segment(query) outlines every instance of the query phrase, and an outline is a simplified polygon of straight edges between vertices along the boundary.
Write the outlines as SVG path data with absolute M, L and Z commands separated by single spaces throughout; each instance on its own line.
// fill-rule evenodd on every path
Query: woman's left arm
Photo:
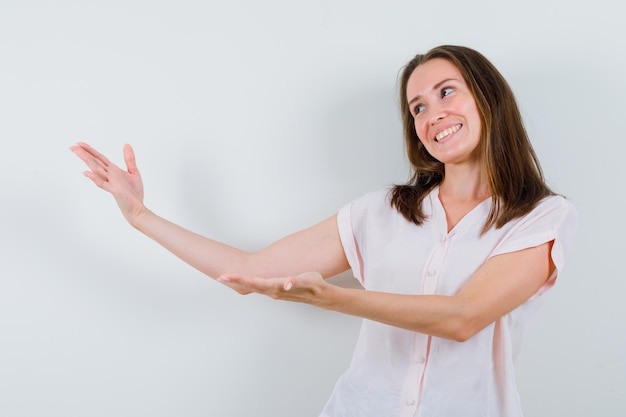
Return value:
M 327 283 L 319 273 L 311 272 L 289 277 L 265 279 L 235 275 L 224 275 L 217 280 L 242 294 L 259 293 L 277 299 L 305 303 L 406 329 L 462 342 L 468 339 L 488 325 L 525 302 L 545 284 L 556 268 L 550 256 L 553 241 L 534 247 L 495 256 L 486 261 L 459 292 L 454 296 L 434 295 L 405 295 L 343 288 Z

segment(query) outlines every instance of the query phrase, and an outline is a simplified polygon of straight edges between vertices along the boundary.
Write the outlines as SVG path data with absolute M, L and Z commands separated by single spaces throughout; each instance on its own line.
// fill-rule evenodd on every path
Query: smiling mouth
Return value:
M 438 134 L 435 138 L 435 141 L 438 142 L 445 138 L 446 137 L 458 131 L 461 127 L 460 123 L 459 125 L 454 126 L 444 130 Z

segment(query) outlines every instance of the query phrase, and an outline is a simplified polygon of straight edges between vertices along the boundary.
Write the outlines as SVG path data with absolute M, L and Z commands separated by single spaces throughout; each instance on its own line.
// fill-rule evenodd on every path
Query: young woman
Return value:
M 142 183 L 131 146 L 123 148 L 127 170 L 122 170 L 84 142 L 70 148 L 89 166 L 85 176 L 113 195 L 129 223 L 191 265 L 242 294 L 257 292 L 277 299 L 301 302 L 364 318 L 351 366 L 340 378 L 320 417 L 374 417 L 407 416 L 442 417 L 505 417 L 523 415 L 515 384 L 514 363 L 526 325 L 539 303 L 541 294 L 552 286 L 564 266 L 565 257 L 576 228 L 577 214 L 571 204 L 548 188 L 527 135 L 511 89 L 496 68 L 481 54 L 466 47 L 443 45 L 416 57 L 405 66 L 401 80 L 401 107 L 407 151 L 414 173 L 409 183 L 372 192 L 341 208 L 336 215 L 310 228 L 290 235 L 253 254 L 195 234 L 159 217 L 144 206 Z M 330 284 L 324 279 L 350 269 L 366 290 L 341 288 Z

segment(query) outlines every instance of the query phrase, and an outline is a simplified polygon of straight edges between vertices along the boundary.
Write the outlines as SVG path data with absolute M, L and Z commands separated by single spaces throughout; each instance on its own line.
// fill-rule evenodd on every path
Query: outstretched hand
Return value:
M 112 163 L 103 155 L 87 144 L 81 142 L 69 148 L 91 169 L 82 173 L 88 178 L 94 182 L 98 187 L 112 194 L 126 219 L 132 224 L 134 219 L 145 210 L 143 202 L 144 194 L 142 179 L 136 164 L 134 152 L 131 146 L 126 144 L 123 150 L 124 158 L 127 170 L 123 170 L 116 165 Z
M 318 272 L 309 272 L 298 275 L 287 277 L 268 278 L 250 277 L 234 274 L 226 274 L 221 276 L 216 280 L 243 295 L 254 293 L 265 295 L 274 299 L 281 300 L 305 303 L 324 308 L 328 304 L 330 291 L 335 287 L 325 281 L 322 275 Z

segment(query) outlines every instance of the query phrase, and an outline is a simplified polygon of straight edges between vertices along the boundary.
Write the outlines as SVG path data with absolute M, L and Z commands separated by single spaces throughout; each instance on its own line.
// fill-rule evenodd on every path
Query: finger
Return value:
M 275 298 L 280 298 L 280 294 L 284 292 L 285 278 L 270 278 L 250 277 L 234 274 L 225 274 L 218 278 L 218 281 L 243 294 L 247 294 L 253 292 L 266 295 Z
M 107 188 L 108 181 L 104 178 L 90 171 L 84 171 L 83 175 L 91 180 L 94 184 L 100 188 L 104 189 L 109 192 L 108 186 Z
M 232 282 L 244 278 L 244 276 L 239 274 L 225 273 L 227 274 L 223 274 L 217 278 L 217 281 L 222 282 Z
M 92 147 L 86 143 L 82 142 L 78 142 L 77 146 L 84 150 L 84 151 L 90 155 L 97 161 L 101 163 L 105 168 L 112 164 L 111 163 L 109 159 L 105 156 Z
M 266 287 L 265 283 L 266 279 L 251 277 L 235 274 L 225 274 L 218 278 L 218 281 L 224 283 L 228 285 L 235 285 L 240 287 L 244 287 L 248 288 L 253 291 L 258 292 Z
M 140 174 L 136 164 L 136 160 L 133 148 L 130 144 L 125 144 L 123 149 L 124 157 L 128 173 L 133 174 Z
M 101 172 L 107 172 L 108 166 L 108 162 L 103 161 L 99 159 L 97 155 L 94 154 L 84 147 L 79 145 L 75 145 L 70 148 L 75 155 L 76 155 L 84 162 L 88 165 L 88 167 L 94 171 Z
M 225 275 L 218 277 L 217 281 L 230 288 L 242 295 L 246 295 L 251 293 L 252 291 L 245 286 L 236 278 L 243 278 L 241 277 L 236 277 Z
M 78 147 L 71 147 L 72 151 L 74 152 L 77 157 L 83 161 L 92 172 L 101 177 L 106 178 L 107 174 L 107 168 L 103 166 L 101 162 L 98 162 L 92 155 L 87 152 L 82 148 Z

